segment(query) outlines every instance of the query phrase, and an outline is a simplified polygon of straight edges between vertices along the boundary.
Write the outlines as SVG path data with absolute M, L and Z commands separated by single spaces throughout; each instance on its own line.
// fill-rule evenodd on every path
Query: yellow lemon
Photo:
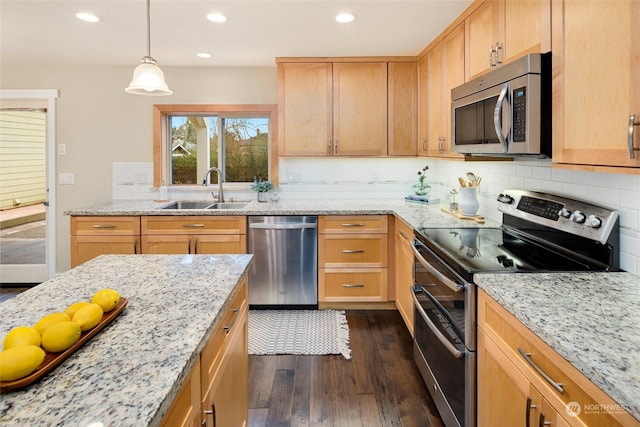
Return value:
M 73 316 L 77 310 L 87 305 L 89 305 L 89 302 L 84 301 L 80 301 L 73 304 L 72 304 L 65 309 L 65 314 L 67 314 L 71 320 Z
M 43 349 L 34 345 L 26 345 L 3 350 L 0 354 L 0 381 L 12 381 L 21 378 L 30 374 L 38 368 L 42 363 L 46 355 Z
M 118 292 L 114 290 L 110 289 L 102 289 L 94 294 L 92 298 L 91 303 L 100 305 L 104 312 L 108 312 L 114 309 L 117 305 L 119 301 L 120 297 Z
M 3 343 L 3 349 L 7 349 L 19 346 L 28 345 L 33 345 L 40 346 L 41 341 L 40 333 L 35 329 L 31 327 L 27 326 L 19 326 L 10 330 L 5 337 Z
M 76 323 L 81 327 L 81 331 L 86 331 L 91 329 L 97 325 L 101 320 L 103 315 L 103 311 L 101 307 L 97 304 L 92 303 L 88 305 L 79 309 L 74 315 L 72 321 Z
M 81 335 L 81 330 L 80 325 L 72 321 L 66 321 L 57 323 L 49 327 L 42 336 L 42 348 L 49 352 L 61 352 L 69 348 L 79 340 Z
M 35 329 L 42 335 L 47 328 L 54 324 L 59 322 L 72 320 L 66 313 L 60 312 L 55 312 L 57 313 L 52 313 L 45 316 L 38 321 L 33 327 Z

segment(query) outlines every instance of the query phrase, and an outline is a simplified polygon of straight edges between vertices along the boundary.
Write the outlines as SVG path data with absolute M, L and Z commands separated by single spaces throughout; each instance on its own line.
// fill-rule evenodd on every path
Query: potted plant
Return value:
M 267 202 L 267 196 L 265 195 L 276 187 L 268 180 L 264 181 L 256 178 L 251 185 L 251 189 L 257 192 L 257 200 L 260 202 Z

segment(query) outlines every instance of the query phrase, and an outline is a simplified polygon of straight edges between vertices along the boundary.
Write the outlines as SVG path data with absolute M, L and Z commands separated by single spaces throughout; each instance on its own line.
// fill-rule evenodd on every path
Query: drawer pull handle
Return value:
M 362 223 L 343 223 L 342 226 L 345 227 L 363 227 L 366 225 Z
M 564 392 L 563 385 L 562 383 L 558 383 L 554 381 L 539 367 L 535 363 L 531 358 L 531 353 L 527 353 L 518 346 L 518 351 L 529 365 L 542 377 L 555 389 L 561 394 L 565 393 Z
M 366 252 L 364 250 L 350 249 L 344 249 L 340 252 L 347 254 L 358 253 L 362 253 Z
M 400 236 L 406 240 L 408 240 L 408 236 L 405 233 L 401 231 L 399 231 Z
M 96 224 L 92 225 L 92 228 L 97 229 L 114 229 L 117 227 L 114 225 L 109 225 Z
M 201 223 L 198 223 L 194 224 L 183 224 L 182 227 L 189 228 L 201 228 L 205 226 L 205 224 Z
M 531 409 L 534 409 L 538 407 L 534 404 L 532 404 L 532 401 L 530 397 L 527 397 L 526 405 L 525 420 L 525 425 L 526 427 L 530 427 L 530 413 Z
M 545 415 L 541 413 L 540 415 L 539 422 L 539 427 L 542 427 L 553 424 L 550 422 L 552 421 L 545 421 Z
M 234 325 L 238 316 L 239 310 L 237 307 L 236 309 L 232 309 L 232 311 L 234 314 L 234 316 L 231 322 L 226 326 L 224 326 L 225 333 L 227 334 L 230 332 Z
M 341 285 L 343 286 L 341 287 L 348 288 L 361 288 L 365 287 L 365 284 L 350 284 L 346 283 Z

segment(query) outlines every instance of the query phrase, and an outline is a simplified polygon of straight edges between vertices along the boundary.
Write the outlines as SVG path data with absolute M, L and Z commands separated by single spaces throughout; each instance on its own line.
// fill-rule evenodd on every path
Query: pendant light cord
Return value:
M 147 0 L 147 56 L 151 58 L 150 49 L 151 44 L 150 37 L 150 32 L 151 34 L 150 27 L 150 0 Z

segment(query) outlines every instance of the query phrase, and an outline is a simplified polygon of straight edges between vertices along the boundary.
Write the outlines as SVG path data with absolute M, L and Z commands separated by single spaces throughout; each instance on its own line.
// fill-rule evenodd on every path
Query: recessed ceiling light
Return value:
M 83 21 L 94 23 L 99 22 L 100 18 L 93 14 L 88 12 L 80 12 L 75 15 L 78 19 L 79 19 Z
M 207 19 L 213 22 L 220 23 L 225 22 L 227 21 L 227 17 L 224 15 L 220 13 L 211 13 L 207 15 Z
M 355 15 L 350 13 L 341 13 L 336 16 L 336 21 L 340 23 L 349 23 L 355 20 Z
M 212 57 L 212 54 L 207 52 L 200 52 L 195 55 L 200 58 L 207 59 Z

